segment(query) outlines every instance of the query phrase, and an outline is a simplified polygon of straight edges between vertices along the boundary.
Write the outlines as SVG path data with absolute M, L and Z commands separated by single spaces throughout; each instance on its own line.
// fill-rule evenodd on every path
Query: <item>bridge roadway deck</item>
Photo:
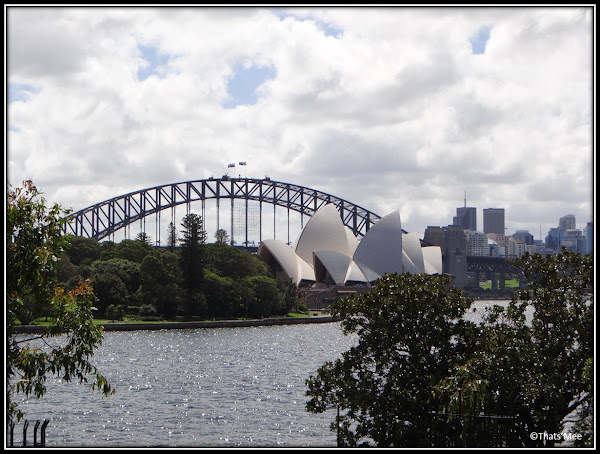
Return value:
M 519 273 L 519 269 L 517 268 L 504 258 L 500 257 L 471 256 L 467 256 L 467 271 L 478 272 L 510 273 Z

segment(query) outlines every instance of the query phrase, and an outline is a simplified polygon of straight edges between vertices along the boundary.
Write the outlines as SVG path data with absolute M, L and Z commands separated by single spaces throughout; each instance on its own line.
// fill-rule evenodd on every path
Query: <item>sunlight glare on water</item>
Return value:
M 54 376 L 48 380 L 48 393 L 40 400 L 31 399 L 20 404 L 28 420 L 51 419 L 46 431 L 46 446 L 51 447 L 172 447 L 237 446 L 255 447 L 270 446 L 335 446 L 335 433 L 328 428 L 335 417 L 334 410 L 321 414 L 308 413 L 305 409 L 307 398 L 305 380 L 327 361 L 335 359 L 354 344 L 356 338 L 344 336 L 338 323 L 304 325 L 184 330 L 105 332 L 103 345 L 94 355 L 94 363 L 116 389 L 116 394 L 106 398 L 99 393 L 90 391 L 88 386 L 63 382 Z

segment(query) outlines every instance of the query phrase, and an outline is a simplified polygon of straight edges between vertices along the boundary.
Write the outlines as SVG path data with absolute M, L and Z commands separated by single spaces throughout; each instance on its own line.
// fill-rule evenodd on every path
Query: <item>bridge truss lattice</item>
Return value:
M 337 207 L 343 222 L 357 237 L 362 237 L 376 221 L 380 219 L 379 215 L 341 198 L 321 191 L 298 185 L 276 181 L 270 179 L 236 178 L 225 176 L 221 178 L 212 178 L 168 184 L 140 190 L 109 199 L 73 213 L 67 217 L 66 233 L 100 240 L 108 237 L 116 232 L 152 215 L 159 217 L 163 210 L 172 210 L 171 217 L 174 221 L 174 210 L 176 206 L 186 205 L 189 214 L 191 202 L 202 202 L 202 218 L 205 219 L 205 204 L 207 200 L 215 199 L 217 204 L 217 225 L 219 225 L 219 204 L 222 199 L 231 199 L 231 233 L 233 237 L 234 215 L 234 200 L 245 200 L 246 229 L 244 242 L 248 245 L 248 202 L 259 202 L 259 223 L 260 241 L 262 241 L 262 204 L 273 204 L 273 221 L 275 225 L 275 206 L 287 208 L 288 218 L 288 237 L 289 235 L 289 212 L 293 211 L 310 217 L 323 205 L 332 203 Z M 232 245 L 235 239 L 231 238 Z

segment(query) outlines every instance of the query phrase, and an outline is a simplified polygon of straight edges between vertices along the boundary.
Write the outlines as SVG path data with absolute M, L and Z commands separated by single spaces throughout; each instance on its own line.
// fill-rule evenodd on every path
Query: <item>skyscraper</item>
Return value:
M 505 234 L 505 212 L 503 208 L 488 208 L 483 210 L 483 225 L 484 233 L 490 233 Z
M 559 229 L 567 230 L 568 229 L 576 229 L 576 219 L 574 215 L 570 214 L 564 216 L 559 219 Z
M 457 216 L 453 220 L 453 225 L 462 226 L 466 230 L 477 231 L 476 207 L 467 207 L 466 194 L 465 190 L 464 207 L 457 207 Z
M 476 211 L 476 207 L 468 207 L 457 207 L 457 216 L 453 219 L 453 224 L 461 226 L 466 230 L 477 231 Z

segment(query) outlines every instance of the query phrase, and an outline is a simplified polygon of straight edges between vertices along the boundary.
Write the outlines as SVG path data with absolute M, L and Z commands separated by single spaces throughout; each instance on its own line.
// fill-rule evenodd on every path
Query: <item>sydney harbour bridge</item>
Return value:
M 196 212 L 206 221 L 207 202 L 216 203 L 216 230 L 222 229 L 229 232 L 231 243 L 249 245 L 252 233 L 258 234 L 258 241 L 262 241 L 265 228 L 263 205 L 272 205 L 272 234 L 274 238 L 277 231 L 277 206 L 284 209 L 283 217 L 287 219 L 288 243 L 289 243 L 290 212 L 299 213 L 302 228 L 305 216 L 310 217 L 323 205 L 333 203 L 338 209 L 344 223 L 358 237 L 362 237 L 376 221 L 380 219 L 379 215 L 346 200 L 321 191 L 298 185 L 272 180 L 268 177 L 263 179 L 224 177 L 212 178 L 168 184 L 140 190 L 109 199 L 73 213 L 67 217 L 66 233 L 101 240 L 110 237 L 123 228 L 127 233 L 133 224 L 140 222 L 140 231 L 154 237 L 156 244 L 160 245 L 162 218 L 165 210 L 169 221 L 178 226 L 176 207 L 184 205 L 186 214 Z M 154 232 L 146 231 L 146 220 L 154 217 Z M 221 212 L 225 208 L 228 219 L 223 219 Z M 201 207 L 192 210 L 193 202 Z M 230 206 L 226 208 L 227 200 Z

